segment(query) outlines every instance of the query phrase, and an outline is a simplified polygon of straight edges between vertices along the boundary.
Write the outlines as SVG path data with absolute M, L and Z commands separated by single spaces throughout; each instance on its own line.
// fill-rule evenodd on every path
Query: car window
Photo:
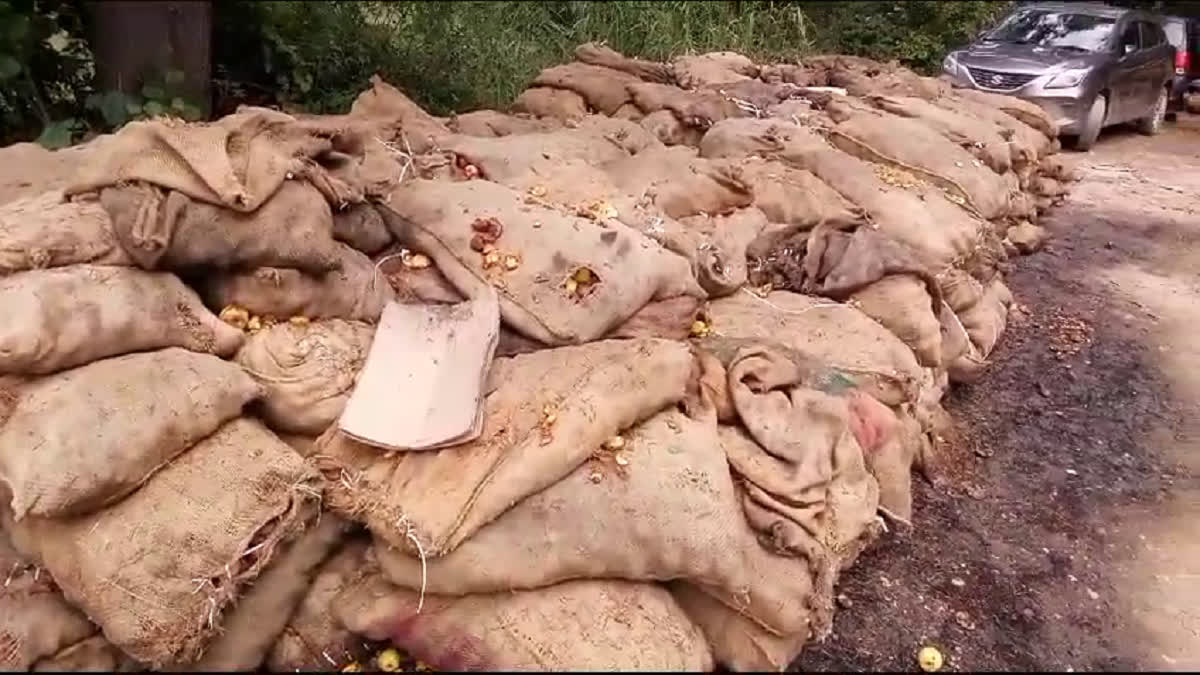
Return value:
M 1129 51 L 1126 47 L 1132 47 L 1132 50 L 1135 51 L 1140 48 L 1140 34 L 1138 22 L 1131 22 L 1126 27 L 1121 36 L 1120 45 L 1120 50 L 1123 52 Z
M 1178 49 L 1186 49 L 1187 43 L 1186 26 L 1184 22 L 1180 21 L 1172 21 L 1164 24 L 1164 29 L 1167 41 Z
M 1105 49 L 1115 25 L 1115 19 L 1067 12 L 1033 9 L 1024 9 L 1012 14 L 984 38 L 990 41 L 1093 52 Z
M 1138 22 L 1141 32 L 1141 48 L 1146 49 L 1159 46 L 1164 42 L 1161 30 L 1157 25 L 1147 22 Z

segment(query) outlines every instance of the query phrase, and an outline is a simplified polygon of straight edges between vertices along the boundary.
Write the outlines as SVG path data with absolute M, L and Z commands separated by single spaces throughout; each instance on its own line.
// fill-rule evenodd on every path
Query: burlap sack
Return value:
M 758 208 L 740 208 L 727 215 L 698 215 L 680 219 L 680 224 L 686 228 L 692 236 L 687 238 L 695 245 L 679 251 L 691 260 L 697 280 L 711 298 L 726 296 L 734 292 L 747 282 L 747 249 L 757 240 L 768 227 L 767 217 Z
M 65 601 L 48 572 L 29 563 L 13 549 L 6 532 L 0 529 L 0 566 L 6 578 L 0 589 L 0 669 L 11 672 L 28 670 L 38 661 L 48 658 L 95 633 L 97 629 L 88 619 Z
M 948 85 L 919 75 L 893 62 L 885 63 L 858 56 L 840 55 L 820 55 L 803 58 L 804 68 L 824 71 L 825 85 L 843 88 L 852 96 L 886 95 L 913 96 L 931 100 L 949 90 Z
M 606 115 L 612 115 L 624 104 L 630 101 L 630 96 L 625 87 L 626 83 L 640 81 L 638 77 L 622 71 L 580 62 L 574 62 L 549 67 L 541 71 L 533 81 L 532 86 L 552 87 L 574 91 L 584 98 L 591 107 Z
M 460 595 L 540 588 L 575 579 L 622 579 L 636 581 L 690 580 L 763 624 L 779 630 L 792 630 L 806 625 L 811 588 L 810 561 L 772 553 L 761 546 L 746 520 L 717 434 L 716 418 L 711 409 L 696 412 L 694 419 L 676 410 L 665 410 L 621 436 L 625 444 L 619 451 L 605 450 L 541 493 L 529 496 L 445 556 L 425 561 L 376 539 L 376 553 L 386 579 L 402 587 L 420 591 L 424 579 L 427 593 Z
M 497 182 L 504 183 L 531 172 L 551 175 L 563 161 L 578 160 L 598 164 L 618 160 L 651 148 L 661 147 L 657 140 L 635 122 L 598 116 L 587 116 L 572 126 L 553 131 L 488 138 L 460 135 L 448 137 L 442 141 L 441 148 L 454 156 L 456 164 L 474 166 L 481 178 Z
M 828 76 L 827 71 L 815 68 L 809 68 L 803 65 L 786 63 L 782 64 L 765 64 L 760 66 L 759 79 L 764 82 L 770 84 L 784 83 L 793 84 L 803 87 L 818 87 L 828 85 Z
M 272 672 L 315 671 L 337 669 L 348 663 L 359 661 L 368 651 L 364 640 L 356 636 L 339 623 L 334 614 L 333 607 L 335 599 L 368 572 L 365 557 L 371 542 L 366 537 L 352 539 L 321 565 L 307 593 L 270 651 L 265 664 Z M 323 518 L 332 516 L 325 513 Z
M 69 267 L 31 271 L 0 278 L 0 307 L 5 307 L 5 319 L 0 325 L 0 373 L 45 374 L 116 355 L 175 346 L 203 353 L 230 356 L 241 346 L 244 335 L 209 312 L 194 293 L 172 274 L 146 272 L 129 268 L 86 265 L 75 265 Z
M 218 309 L 233 305 L 243 308 L 254 315 L 274 317 L 280 319 L 301 316 L 311 319 L 340 319 L 376 322 L 387 302 L 393 299 L 395 294 L 385 279 L 376 273 L 374 264 L 363 254 L 343 244 L 338 244 L 341 268 L 321 276 L 313 276 L 294 269 L 266 267 L 251 271 L 211 276 L 204 281 L 201 291 L 209 306 Z
M 0 206 L 0 277 L 22 271 L 88 263 L 100 265 L 133 265 L 133 260 L 118 243 L 108 215 L 96 200 L 83 198 L 67 202 L 60 191 L 51 191 L 11 201 Z
M 1048 177 L 1064 183 L 1078 180 L 1077 167 L 1074 163 L 1070 162 L 1057 155 L 1042 158 L 1038 167 L 1039 172 Z
M 333 221 L 330 209 L 321 193 L 304 181 L 284 181 L 274 195 L 253 212 L 245 213 L 193 200 L 180 191 L 166 191 L 147 183 L 125 184 L 100 190 L 100 202 L 110 217 L 118 241 L 127 253 L 144 269 L 185 269 L 191 267 L 207 267 L 221 269 L 269 266 L 294 267 L 313 273 L 321 273 L 336 268 L 339 262 L 332 234 Z
M 0 205 L 16 200 L 32 197 L 50 191 L 60 191 L 67 186 L 80 165 L 89 161 L 93 152 L 111 138 L 111 134 L 104 134 L 84 143 L 54 151 L 48 150 L 37 143 L 29 142 L 16 143 L 0 148 L 0 165 L 7 167 L 19 167 L 19 171 L 7 171 L 0 175 Z
M 888 330 L 855 308 L 821 299 L 782 291 L 772 292 L 764 298 L 745 291 L 711 302 L 707 311 L 713 331 L 720 337 L 766 339 L 780 343 L 841 371 L 853 380 L 855 385 L 889 406 L 918 401 L 924 373 L 910 349 Z
M 1055 139 L 1058 135 L 1057 125 L 1047 112 L 1036 104 L 1019 98 L 968 88 L 957 88 L 952 92 L 955 96 L 985 105 L 1001 111 L 1034 128 L 1050 139 Z
M 850 303 L 881 324 L 894 334 L 913 351 L 921 365 L 935 368 L 942 366 L 942 352 L 941 327 L 937 314 L 938 304 L 930 295 L 925 281 L 910 274 L 890 275 L 850 295 Z
M 189 123 L 165 118 L 127 123 L 85 163 L 73 184 L 64 191 L 68 196 L 138 181 L 181 192 L 193 199 L 244 213 L 254 212 L 272 197 L 290 177 L 307 178 L 351 201 L 362 201 L 361 186 L 348 185 L 329 175 L 316 160 L 333 150 L 361 155 L 362 138 L 350 129 L 315 118 L 302 121 L 284 113 L 263 108 L 247 108 L 209 123 Z
M 884 164 L 907 171 L 930 182 L 962 200 L 986 219 L 1002 218 L 1008 214 L 1008 189 L 1000 176 L 980 163 L 972 154 L 948 140 L 937 132 L 919 121 L 888 114 L 849 112 L 830 132 L 830 142 L 843 151 L 861 159 Z
M 264 420 L 271 428 L 290 433 L 318 435 L 338 419 L 344 408 L 368 353 L 376 328 L 365 323 L 332 319 L 301 325 L 282 323 L 250 336 L 234 358 L 262 387 L 261 413 Z
M 52 573 L 69 601 L 83 610 L 101 626 L 107 639 L 130 656 L 154 668 L 195 661 L 218 629 L 224 610 L 275 556 L 278 544 L 292 539 L 314 513 L 321 483 L 303 459 L 256 422 L 244 418 L 232 421 L 176 459 L 131 496 L 95 514 L 64 520 L 26 518 L 14 525 L 14 544 L 37 559 Z
M 1002 134 L 1002 129 L 988 120 L 958 113 L 939 107 L 931 102 L 915 97 L 875 96 L 870 99 L 873 104 L 890 113 L 919 121 L 935 130 L 949 140 L 965 148 L 1000 175 L 1010 170 L 1013 164 L 1013 153 L 1008 142 Z
M 971 215 L 947 197 L 943 191 L 907 172 L 861 160 L 832 147 L 812 131 L 792 123 L 775 120 L 731 120 L 716 125 L 705 136 L 701 144 L 701 155 L 708 157 L 742 157 L 753 155 L 776 158 L 812 173 L 848 201 L 865 211 L 880 232 L 912 249 L 923 266 L 936 271 L 955 264 L 971 255 L 977 247 L 986 223 Z
M 604 164 L 602 168 L 622 191 L 630 195 L 644 196 L 671 218 L 683 218 L 702 214 L 721 215 L 752 205 L 753 197 L 750 188 L 741 177 L 737 167 L 729 161 L 700 159 L 695 149 L 680 146 L 644 150 L 635 156 Z
M 495 137 L 549 131 L 561 128 L 561 123 L 553 118 L 543 119 L 505 114 L 494 110 L 479 110 L 452 116 L 447 124 L 448 128 L 455 133 L 472 136 Z
M 481 284 L 492 282 L 499 292 L 501 315 L 508 326 L 544 344 L 579 343 L 597 339 L 633 315 L 646 303 L 685 295 L 703 297 L 685 258 L 665 250 L 637 232 L 613 220 L 601 222 L 565 214 L 561 210 L 530 204 L 513 189 L 487 181 L 437 182 L 418 180 L 398 189 L 382 209 L 397 235 L 410 223 L 409 236 L 414 247 L 429 255 L 444 275 L 467 297 L 473 297 Z M 491 261 L 472 244 L 483 237 L 485 228 L 499 259 Z
M 141 666 L 107 641 L 102 635 L 96 635 L 80 641 L 60 651 L 52 656 L 37 661 L 30 670 L 34 672 L 136 672 L 143 670 Z
M 805 629 L 783 636 L 773 633 L 742 614 L 718 601 L 690 583 L 681 581 L 668 585 L 672 597 L 683 611 L 705 636 L 711 648 L 714 659 L 718 664 L 736 672 L 784 672 L 800 654 L 813 630 Z
M 127 496 L 166 463 L 240 413 L 245 404 L 259 395 L 259 386 L 236 365 L 209 355 L 173 348 L 106 359 L 31 382 L 20 391 L 18 402 L 0 432 L 0 475 L 12 491 L 11 507 L 15 516 L 61 517 L 88 513 Z
M 755 206 L 764 212 L 770 222 L 792 226 L 787 232 L 792 233 L 825 224 L 835 227 L 844 227 L 863 221 L 862 211 L 843 198 L 835 191 L 809 171 L 802 170 L 778 161 L 750 158 L 740 162 L 741 178 L 751 188 Z M 776 236 L 784 236 L 782 231 Z
M 1031 190 L 1035 195 L 1044 197 L 1057 198 L 1065 195 L 1067 191 L 1063 183 L 1053 178 L 1046 176 L 1039 176 L 1032 181 Z
M 698 145 L 703 135 L 703 131 L 697 128 L 683 124 L 675 114 L 668 110 L 660 110 L 648 114 L 640 120 L 640 124 L 652 134 L 657 139 L 666 146 L 685 145 L 694 147 Z
M 260 667 L 297 609 L 308 594 L 313 579 L 322 564 L 343 540 L 349 529 L 347 522 L 331 514 L 322 514 L 320 521 L 290 544 L 282 547 L 276 556 L 227 613 L 222 622 L 220 634 L 209 644 L 200 660 L 180 669 L 195 672 L 251 671 Z
M 671 68 L 666 64 L 627 57 L 604 45 L 591 42 L 577 45 L 574 51 L 575 58 L 581 62 L 624 72 L 646 81 L 668 83 L 673 82 L 673 74 Z
M 736 82 L 757 77 L 759 69 L 750 59 L 737 53 L 725 51 L 678 57 L 671 62 L 675 83 L 686 89 L 695 89 L 710 85 Z
M 1021 223 L 1008 229 L 1005 237 L 1021 254 L 1030 254 L 1042 249 L 1050 234 L 1043 228 L 1028 221 L 1022 221 Z
M 624 429 L 683 398 L 694 363 L 686 343 L 653 340 L 608 340 L 580 346 L 546 350 L 494 362 L 485 389 L 483 436 L 477 441 L 443 449 L 386 456 L 376 449 L 357 443 L 332 429 L 319 440 L 316 461 L 331 481 L 325 504 L 346 516 L 366 523 L 375 535 L 394 546 L 416 550 L 415 538 L 425 556 L 444 555 L 525 497 L 554 484 L 584 462 L 593 450 Z
M 634 105 L 646 114 L 664 110 L 672 112 L 681 122 L 690 127 L 704 129 L 721 120 L 738 117 L 753 116 L 752 110 L 738 104 L 732 97 L 711 89 L 687 90 L 672 86 L 647 82 L 635 82 L 626 85 Z
M 416 658 L 442 671 L 540 671 L 553 672 L 597 670 L 636 671 L 709 671 L 713 665 L 707 642 L 666 591 L 657 585 L 611 580 L 573 581 L 533 591 L 468 596 L 456 598 L 428 595 L 392 586 L 377 576 L 370 576 L 339 597 L 335 611 L 339 620 L 353 631 L 372 639 L 389 640 Z
M 346 209 L 332 213 L 332 236 L 336 239 L 367 255 L 374 255 L 393 243 L 393 237 L 374 205 L 365 203 L 350 206 Z M 268 266 L 289 267 L 289 265 L 266 265 Z
M 998 277 L 987 286 L 979 300 L 973 306 L 944 319 L 952 325 L 946 330 L 963 334 L 968 338 L 967 350 L 960 357 L 948 365 L 948 371 L 951 382 L 976 382 L 988 364 L 987 360 L 1006 328 L 1008 311 L 1013 299 L 1011 293 Z
M 422 109 L 414 102 L 393 86 L 383 81 L 377 74 L 371 77 L 371 88 L 361 93 L 352 104 L 348 117 L 364 123 L 377 138 L 411 154 L 426 152 L 437 145 L 438 139 L 450 133 L 447 127 Z
M 523 91 L 514 101 L 512 105 L 512 111 L 526 113 L 543 118 L 551 118 L 561 120 L 578 119 L 588 115 L 587 103 L 582 96 L 571 90 L 552 87 L 540 87 L 534 86 Z
M 292 449 L 303 457 L 310 457 L 315 451 L 315 445 L 317 438 L 314 436 L 296 434 L 278 433 L 279 439 L 289 445 Z
M 959 96 L 954 91 L 948 95 L 940 96 L 930 101 L 933 105 L 959 115 L 963 115 L 990 122 L 999 128 L 1002 136 L 1007 136 L 1012 156 L 1014 170 L 1037 165 L 1039 159 L 1051 153 L 1050 139 L 1041 132 L 1009 114 L 990 105 Z

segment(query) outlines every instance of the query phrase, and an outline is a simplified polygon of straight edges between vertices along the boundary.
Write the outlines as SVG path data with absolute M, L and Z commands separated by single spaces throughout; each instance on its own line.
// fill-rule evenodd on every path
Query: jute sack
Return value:
M 492 283 L 499 290 L 501 317 L 510 328 L 545 344 L 571 344 L 598 339 L 652 301 L 687 295 L 703 298 L 703 291 L 695 282 L 687 260 L 660 247 L 643 235 L 615 221 L 601 222 L 564 214 L 561 210 L 526 203 L 517 191 L 488 181 L 440 182 L 416 180 L 398 189 L 382 209 L 397 234 L 410 224 L 411 245 L 429 255 L 440 270 L 466 297 L 473 297 L 481 284 Z M 497 251 L 493 260 L 476 248 L 486 234 Z
M 1034 128 L 1050 139 L 1055 139 L 1058 135 L 1057 125 L 1047 112 L 1036 104 L 1019 98 L 972 89 L 964 88 L 956 88 L 952 91 L 954 96 L 979 103 L 1001 111 Z
M 479 110 L 452 116 L 446 126 L 455 133 L 472 136 L 495 137 L 555 130 L 562 127 L 560 122 L 552 118 L 544 119 L 511 115 L 492 110 Z
M 549 488 L 526 498 L 443 557 L 422 561 L 416 555 L 389 547 L 377 538 L 375 551 L 386 579 L 400 586 L 446 596 L 540 588 L 575 579 L 622 579 L 634 581 L 691 580 L 765 625 L 784 631 L 806 626 L 811 585 L 809 560 L 776 554 L 762 547 L 746 520 L 718 437 L 715 417 L 710 409 L 696 412 L 694 419 L 676 410 L 666 410 L 622 435 L 621 450 L 595 448 L 598 454 Z
M 1051 139 L 1033 127 L 990 105 L 974 100 L 961 97 L 952 91 L 949 95 L 944 95 L 930 101 L 932 104 L 960 115 L 968 115 L 974 118 L 989 121 L 1001 129 L 1002 135 L 1008 133 L 1014 169 L 1030 166 L 1036 166 L 1040 158 L 1047 156 L 1051 151 Z
M 641 126 L 646 129 L 657 139 L 666 146 L 685 145 L 694 147 L 698 145 L 703 134 L 702 130 L 686 125 L 672 112 L 668 110 L 659 110 L 648 114 L 640 120 Z
M 425 595 L 392 586 L 378 576 L 369 576 L 339 597 L 335 611 L 339 620 L 351 630 L 372 639 L 388 640 L 418 659 L 445 671 L 535 671 L 558 672 L 576 670 L 659 671 L 709 671 L 713 665 L 707 642 L 661 586 L 614 580 L 586 580 L 569 582 L 538 590 L 452 597 Z
M 20 391 L 19 398 L 6 424 L 0 427 L 0 477 L 10 486 L 13 516 L 61 517 L 88 513 L 125 497 L 168 462 L 239 414 L 244 405 L 261 393 L 254 381 L 234 364 L 210 355 L 172 348 L 105 359 L 31 382 Z
M 965 353 L 947 366 L 950 380 L 954 382 L 976 382 L 987 365 L 987 360 L 1006 327 L 1008 310 L 1013 298 L 1007 287 L 998 277 L 988 285 L 979 301 L 969 308 L 945 319 L 952 324 L 949 330 L 964 333 L 968 340 Z
M 668 85 L 645 82 L 636 82 L 627 85 L 633 104 L 646 114 L 664 110 L 672 112 L 683 123 L 694 128 L 704 129 L 721 120 L 752 115 L 737 104 L 732 97 L 710 89 L 686 90 Z
M 908 522 L 911 518 L 911 468 L 921 446 L 920 426 L 913 426 L 914 416 L 907 411 L 911 407 L 904 403 L 894 411 L 857 386 L 853 377 L 813 358 L 769 340 L 725 338 L 710 336 L 700 341 L 697 356 L 701 371 L 699 382 L 700 389 L 713 403 L 721 424 L 735 424 L 741 419 L 732 393 L 744 384 L 730 378 L 731 369 L 743 357 L 765 358 L 766 365 L 778 360 L 782 367 L 774 370 L 785 375 L 791 372 L 797 386 L 815 390 L 844 400 L 848 425 L 862 451 L 867 469 L 879 485 L 879 509 L 890 516 Z
M 86 617 L 67 603 L 58 591 L 50 574 L 29 563 L 15 551 L 6 532 L 0 529 L 0 564 L 6 576 L 4 584 L 0 588 L 0 668 L 8 672 L 29 670 L 39 660 L 48 658 L 95 633 L 97 629 Z
M 332 216 L 333 229 L 332 234 L 334 238 L 367 255 L 374 255 L 392 243 L 393 237 L 375 206 L 367 203 L 352 205 L 344 210 L 334 212 Z M 290 265 L 272 265 L 286 267 Z
M 741 157 L 756 155 L 778 159 L 812 173 L 848 201 L 862 209 L 881 233 L 913 249 L 924 266 L 936 272 L 972 254 L 987 224 L 951 201 L 942 191 L 906 171 L 871 163 L 837 150 L 812 131 L 792 123 L 775 120 L 731 120 L 715 125 L 705 136 L 700 148 L 702 157 Z
M 583 160 L 597 165 L 621 159 L 662 145 L 636 122 L 590 115 L 562 129 L 492 138 L 460 135 L 449 136 L 440 142 L 440 148 L 454 156 L 455 164 L 475 166 L 480 178 L 502 183 L 530 172 L 549 174 L 561 163 L 572 160 Z
M 916 120 L 932 128 L 949 140 L 963 147 L 976 156 L 998 174 L 1003 174 L 1013 167 L 1013 153 L 1008 142 L 1002 134 L 1002 129 L 988 120 L 961 114 L 939 107 L 928 101 L 914 97 L 872 96 L 870 101 L 881 109 L 893 114 Z
M 852 96 L 868 96 L 874 94 L 912 96 L 931 100 L 950 88 L 946 85 L 930 78 L 923 77 L 893 62 L 885 63 L 862 57 L 843 55 L 819 55 L 805 58 L 802 65 L 807 68 L 825 71 L 826 85 L 843 88 Z
M 1008 212 L 1008 191 L 1001 177 L 980 163 L 967 151 L 951 142 L 921 122 L 893 115 L 851 112 L 830 131 L 830 140 L 836 147 L 858 158 L 899 168 L 919 176 L 961 198 L 984 218 L 989 220 L 1004 217 Z
M 13 526 L 14 544 L 43 563 L 60 585 L 66 598 L 98 623 L 109 641 L 132 657 L 154 669 L 197 660 L 218 629 L 225 610 L 274 557 L 281 542 L 290 541 L 315 513 L 321 481 L 299 456 L 259 424 L 244 418 L 232 421 L 176 459 L 129 497 L 99 512 L 70 519 L 24 519 Z
M 753 198 L 750 188 L 742 179 L 736 166 L 727 161 L 700 159 L 694 149 L 680 146 L 644 150 L 635 156 L 605 164 L 601 167 L 619 188 L 627 194 L 647 197 L 670 218 L 682 218 L 703 214 L 720 215 L 751 205 Z
M 396 88 L 375 75 L 370 78 L 371 88 L 361 93 L 355 100 L 347 117 L 362 122 L 380 138 L 404 150 L 419 153 L 425 152 L 436 146 L 439 139 L 449 134 L 447 127 L 421 108 Z
M 269 266 L 293 267 L 316 273 L 332 270 L 339 264 L 332 234 L 333 221 L 329 207 L 321 193 L 307 183 L 293 180 L 284 182 L 275 194 L 254 212 L 244 213 L 193 200 L 180 191 L 166 191 L 147 183 L 132 183 L 100 190 L 100 202 L 112 220 L 117 239 L 126 252 L 144 269 L 186 269 L 190 267 L 229 268 Z
M 444 555 L 527 496 L 556 483 L 584 462 L 594 449 L 626 428 L 683 399 L 694 364 L 687 344 L 660 340 L 606 340 L 581 346 L 550 349 L 494 361 L 487 380 L 482 437 L 474 442 L 437 450 L 398 453 L 390 457 L 373 448 L 357 443 L 332 429 L 320 438 L 314 459 L 331 481 L 326 497 L 327 507 L 367 525 L 378 538 L 429 557 Z
M 1042 174 L 1048 177 L 1065 183 L 1078 180 L 1077 167 L 1074 163 L 1069 162 L 1060 156 L 1055 155 L 1042 158 L 1038 166 L 1038 171 Z
M 761 297 L 744 290 L 729 297 L 712 301 L 707 310 L 712 330 L 721 337 L 763 339 L 773 341 L 812 357 L 846 374 L 856 385 L 888 406 L 917 401 L 924 374 L 911 350 L 892 333 L 855 308 L 818 298 L 780 291 Z
M 335 598 L 359 580 L 367 572 L 365 556 L 370 546 L 369 538 L 356 538 L 349 541 L 320 567 L 308 591 L 269 653 L 265 665 L 273 672 L 314 671 L 336 669 L 362 658 L 367 652 L 364 640 L 356 636 L 339 623 L 334 616 L 333 607 Z M 327 512 L 322 518 L 332 517 Z
M 250 671 L 260 667 L 300 604 L 306 597 L 313 579 L 319 568 L 344 538 L 349 528 L 347 522 L 331 514 L 322 514 L 320 521 L 289 544 L 282 547 L 274 560 L 268 565 L 227 613 L 222 622 L 220 634 L 209 644 L 200 660 L 181 669 L 194 672 Z
M 624 72 L 646 81 L 669 83 L 673 82 L 673 74 L 671 68 L 666 64 L 627 57 L 606 46 L 592 42 L 577 45 L 574 51 L 575 59 L 581 62 Z
M 614 69 L 577 62 L 573 62 L 549 67 L 541 71 L 531 85 L 571 90 L 582 96 L 591 107 L 606 115 L 612 115 L 624 104 L 630 101 L 630 96 L 625 87 L 625 83 L 641 81 L 637 76 Z
M 938 319 L 938 301 L 931 297 L 927 284 L 923 279 L 910 274 L 899 274 L 885 277 L 850 295 L 850 303 L 884 326 L 914 351 L 920 365 L 939 368 L 942 364 L 942 349 L 941 326 Z
M 695 89 L 710 85 L 736 82 L 757 77 L 759 69 L 750 59 L 734 52 L 724 51 L 677 57 L 670 64 L 677 84 L 685 89 Z
M 208 311 L 194 292 L 172 274 L 146 272 L 131 268 L 85 265 L 24 272 L 0 279 L 0 307 L 5 307 L 5 319 L 0 325 L 0 373 L 46 374 L 120 354 L 175 346 L 224 357 L 232 355 L 242 344 L 243 334 Z
M 1067 191 L 1064 185 L 1056 179 L 1046 176 L 1040 176 L 1035 178 L 1031 187 L 1033 193 L 1038 196 L 1056 198 L 1063 196 Z
M 790 166 L 779 161 L 750 158 L 739 163 L 742 180 L 747 183 L 753 193 L 754 205 L 765 213 L 770 222 L 792 226 L 790 232 L 809 229 L 824 224 L 836 227 L 848 226 L 863 221 L 862 212 L 810 172 Z M 784 236 L 781 231 L 777 236 Z
M 726 296 L 741 288 L 747 281 L 747 250 L 768 227 L 767 218 L 758 208 L 740 208 L 727 215 L 698 215 L 680 219 L 680 224 L 687 229 L 697 244 L 693 250 L 680 251 L 692 261 L 694 272 L 701 286 L 712 298 Z
M 356 131 L 314 117 L 303 121 L 281 112 L 255 107 L 206 123 L 187 123 L 166 118 L 128 123 L 91 156 L 65 194 L 69 196 L 139 181 L 182 193 L 193 199 L 244 213 L 256 212 L 291 177 L 305 177 L 358 201 L 362 200 L 361 186 L 346 185 L 329 175 L 317 161 L 335 149 L 348 154 L 361 154 L 363 140 Z
M 809 628 L 785 635 L 779 635 L 768 630 L 742 614 L 718 601 L 688 582 L 680 581 L 668 585 L 672 596 L 682 610 L 702 632 L 710 645 L 714 659 L 718 664 L 736 672 L 784 672 L 799 655 L 813 632 Z
M 48 150 L 37 143 L 29 142 L 16 143 L 0 148 L 0 165 L 8 167 L 19 167 L 19 171 L 9 171 L 0 177 L 0 205 L 16 200 L 35 196 L 50 191 L 61 191 L 70 181 L 81 164 L 89 161 L 93 152 L 111 138 L 112 134 L 104 134 L 87 142 L 54 151 Z
M 343 244 L 338 244 L 341 269 L 318 276 L 309 275 L 295 269 L 266 267 L 247 272 L 237 272 L 209 277 L 201 290 L 209 306 L 218 309 L 233 305 L 246 309 L 252 314 L 280 319 L 301 316 L 311 319 L 339 319 L 376 322 L 387 302 L 394 298 L 394 292 L 384 278 L 376 273 L 374 264 L 363 254 Z
M 542 118 L 549 118 L 561 120 L 576 119 L 582 118 L 588 114 L 587 103 L 582 96 L 571 90 L 552 87 L 542 87 L 534 86 L 523 91 L 514 101 L 512 105 L 512 111 L 527 113 Z
M 63 649 L 54 655 L 37 661 L 30 670 L 34 672 L 137 672 L 144 670 L 141 666 L 107 641 L 102 635 L 94 635 Z
M 285 432 L 313 435 L 320 434 L 341 415 L 374 337 L 375 327 L 364 323 L 332 319 L 301 325 L 289 323 L 278 324 L 249 337 L 234 359 L 263 387 L 262 418 L 272 428 Z
M 74 201 L 66 201 L 61 192 L 53 191 L 22 198 L 0 205 L 0 277 L 22 271 L 88 263 L 100 265 L 133 265 L 133 260 L 118 243 L 108 215 L 95 199 L 80 198 Z

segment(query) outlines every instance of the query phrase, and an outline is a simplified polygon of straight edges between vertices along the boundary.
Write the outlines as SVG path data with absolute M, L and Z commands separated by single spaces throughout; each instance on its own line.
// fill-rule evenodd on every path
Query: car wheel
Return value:
M 1075 150 L 1084 151 L 1091 149 L 1094 145 L 1102 128 L 1107 109 L 1107 98 L 1101 94 L 1096 97 L 1090 107 L 1080 132 L 1074 144 Z
M 1139 132 L 1146 135 L 1153 135 L 1158 134 L 1161 130 L 1166 113 L 1168 98 L 1168 93 L 1166 89 L 1162 87 L 1155 102 L 1153 110 L 1150 116 L 1139 119 L 1137 124 Z

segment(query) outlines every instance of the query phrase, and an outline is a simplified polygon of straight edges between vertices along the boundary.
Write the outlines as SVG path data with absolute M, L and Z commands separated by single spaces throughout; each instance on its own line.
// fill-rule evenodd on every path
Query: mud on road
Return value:
M 1119 129 L 1105 135 L 1092 153 L 1072 155 L 1083 175 L 1067 202 L 1042 222 L 1054 237 L 1046 251 L 1016 260 L 1008 281 L 1018 303 L 987 375 L 977 385 L 956 387 L 944 402 L 959 424 L 933 483 L 916 480 L 913 530 L 888 534 L 843 577 L 833 634 L 821 644 L 811 644 L 793 667 L 803 670 L 916 670 L 916 651 L 929 644 L 944 652 L 947 670 L 1200 670 L 1200 459 L 1200 342 L 1193 337 L 1200 322 L 1200 116 L 1183 117 L 1153 139 Z

